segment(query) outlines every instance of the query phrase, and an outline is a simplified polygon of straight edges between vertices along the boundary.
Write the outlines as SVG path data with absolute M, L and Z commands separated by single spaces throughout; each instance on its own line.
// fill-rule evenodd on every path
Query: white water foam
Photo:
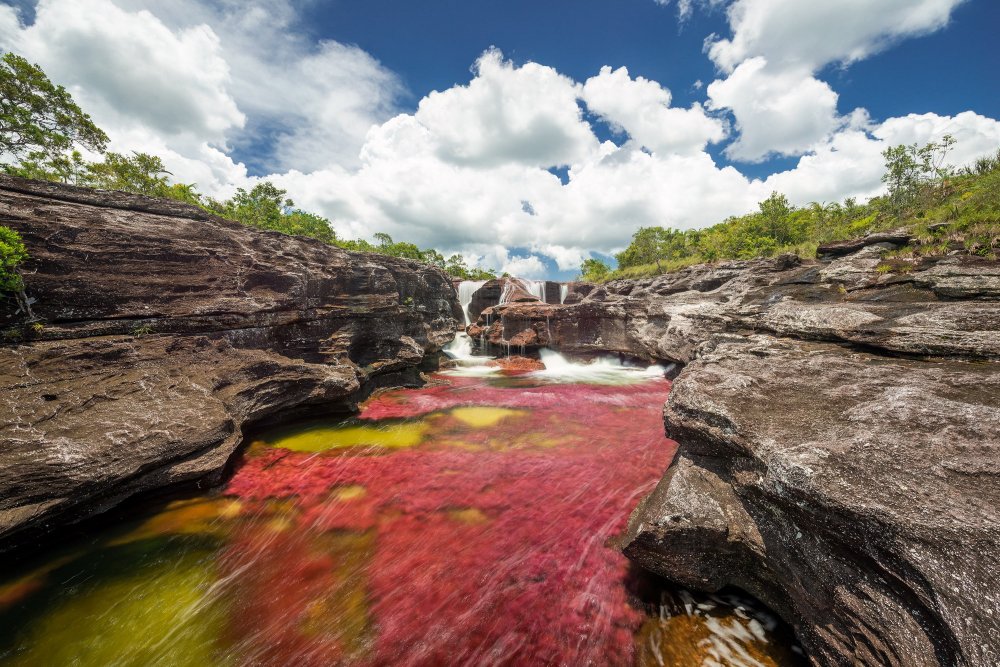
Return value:
M 571 361 L 561 354 L 543 347 L 539 352 L 540 359 L 545 366 L 544 370 L 529 372 L 530 377 L 558 383 L 613 384 L 632 384 L 663 377 L 667 370 L 664 366 L 654 365 L 646 367 L 627 365 L 615 358 L 601 358 L 588 362 Z

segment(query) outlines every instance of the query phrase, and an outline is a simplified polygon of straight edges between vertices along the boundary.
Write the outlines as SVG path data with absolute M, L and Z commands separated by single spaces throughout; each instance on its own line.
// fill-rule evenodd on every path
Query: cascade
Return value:
M 462 281 L 458 287 L 458 296 L 462 308 L 465 321 L 465 326 L 468 327 L 471 323 L 470 318 L 469 307 L 474 293 L 484 285 L 487 281 Z
M 568 284 L 562 283 L 564 284 L 560 284 L 560 304 L 564 304 L 566 299 L 568 295 Z
M 472 347 L 472 341 L 464 329 L 443 349 L 445 353 L 454 360 L 470 360 L 474 358 Z M 474 293 L 484 285 L 486 281 L 462 281 L 457 288 L 459 301 L 463 312 L 465 329 L 472 324 L 469 309 Z

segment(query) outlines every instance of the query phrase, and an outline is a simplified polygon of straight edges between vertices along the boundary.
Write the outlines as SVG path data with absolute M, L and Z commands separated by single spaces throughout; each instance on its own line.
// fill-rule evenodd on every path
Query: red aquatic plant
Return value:
M 674 445 L 663 437 L 660 409 L 670 384 L 663 380 L 623 387 L 568 385 L 507 389 L 468 379 L 415 391 L 385 393 L 365 404 L 361 416 L 370 420 L 437 414 L 422 446 L 381 456 L 365 452 L 295 453 L 275 448 L 245 458 L 226 490 L 245 501 L 247 526 L 223 562 L 253 589 L 235 630 L 272 663 L 325 664 L 341 662 L 410 665 L 479 664 L 629 664 L 633 658 L 633 636 L 643 616 L 629 605 L 625 589 L 626 560 L 606 543 L 621 532 L 636 501 L 651 488 L 670 460 Z M 470 404 L 522 409 L 486 427 L 463 426 L 445 411 Z M 360 613 L 366 630 L 346 634 L 336 628 L 356 622 Z M 330 589 L 354 591 L 335 604 L 328 595 Z M 346 549 L 336 546 L 347 535 L 365 546 Z

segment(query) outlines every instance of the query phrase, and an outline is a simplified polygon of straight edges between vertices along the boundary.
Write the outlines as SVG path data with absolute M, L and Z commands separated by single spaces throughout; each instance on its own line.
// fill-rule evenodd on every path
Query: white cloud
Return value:
M 539 257 L 532 255 L 525 256 L 515 256 L 510 258 L 501 268 L 501 273 L 507 273 L 514 276 L 526 278 L 543 278 L 546 270 L 544 263 Z
M 174 33 L 149 12 L 128 13 L 105 0 L 41 0 L 37 6 L 35 23 L 24 29 L 11 32 L 8 26 L 4 47 L 18 52 L 39 63 L 52 79 L 69 83 L 75 96 L 94 115 L 108 122 L 140 122 L 166 136 L 182 135 L 203 136 L 222 142 L 228 129 L 241 127 L 245 119 L 228 91 L 229 67 L 221 52 L 217 36 L 208 26 L 199 25 Z
M 708 55 L 728 77 L 708 85 L 709 105 L 713 110 L 729 109 L 735 118 L 739 136 L 726 150 L 729 158 L 751 162 L 765 159 L 769 154 L 802 155 L 829 136 L 842 123 L 837 112 L 837 93 L 813 75 L 822 67 L 835 61 L 846 65 L 867 57 L 904 38 L 929 33 L 946 26 L 954 9 L 965 0 L 849 0 L 805 2 L 798 0 L 736 0 L 726 11 L 732 35 L 728 40 L 712 36 L 705 42 Z
M 52 79 L 64 85 L 112 138 L 112 150 L 151 152 L 155 146 L 171 171 L 181 180 L 197 178 L 202 190 L 220 196 L 247 182 L 245 168 L 228 157 L 234 148 L 246 145 L 265 168 L 280 171 L 296 168 L 309 171 L 336 165 L 357 166 L 367 130 L 396 114 L 395 100 L 402 88 L 397 78 L 361 49 L 327 40 L 314 44 L 295 29 L 296 13 L 290 0 L 203 3 L 192 0 L 173 0 L 169 3 L 146 0 L 40 0 L 32 25 L 21 25 L 13 8 L 0 5 L 0 48 L 15 51 L 40 64 Z M 273 151 L 261 143 L 268 134 L 274 135 Z
M 697 102 L 690 109 L 670 108 L 671 93 L 656 82 L 640 77 L 632 79 L 625 67 L 613 70 L 605 65 L 598 75 L 587 80 L 583 88 L 582 97 L 590 111 L 603 118 L 614 128 L 627 133 L 634 141 L 655 153 L 666 154 L 692 154 L 702 151 L 707 144 L 721 141 L 726 135 L 725 124 L 707 114 Z
M 730 72 L 747 59 L 762 55 L 774 66 L 791 65 L 815 70 L 830 62 L 851 63 L 865 58 L 904 38 L 930 33 L 946 26 L 953 10 L 965 0 L 819 0 L 804 2 L 800 0 L 736 0 L 728 9 L 728 17 L 733 36 L 728 39 L 717 39 L 707 43 L 709 56 L 723 71 Z
M 837 112 L 838 95 L 825 83 L 813 77 L 809 71 L 798 68 L 772 71 L 763 57 L 756 57 L 741 63 L 727 79 L 714 82 L 708 86 L 709 107 L 713 109 L 729 109 L 734 113 L 739 134 L 738 139 L 727 147 L 726 153 L 730 158 L 746 161 L 758 161 L 773 153 L 788 155 L 805 152 L 831 134 L 840 124 Z
M 400 81 L 361 49 L 333 42 L 310 43 L 298 29 L 291 0 L 204 3 L 191 0 L 42 0 L 34 25 L 21 26 L 12 8 L 0 5 L 0 47 L 20 50 L 65 85 L 111 134 L 115 150 L 137 149 L 160 155 L 179 181 L 194 182 L 214 196 L 228 196 L 234 187 L 254 183 L 231 150 L 271 130 L 281 138 L 270 157 L 271 179 L 302 207 L 330 217 L 340 235 L 365 238 L 378 231 L 450 254 L 458 251 L 472 263 L 530 277 L 542 277 L 550 258 L 562 271 L 574 268 L 593 251 L 619 251 L 638 226 L 702 227 L 750 210 L 773 190 L 783 191 L 798 204 L 874 194 L 881 190 L 882 149 L 896 143 L 925 143 L 949 132 L 959 139 L 953 161 L 963 163 L 1000 145 L 1000 122 L 969 112 L 950 117 L 924 114 L 873 122 L 862 109 L 839 117 L 836 92 L 815 77 L 813 65 L 829 55 L 795 57 L 754 47 L 752 24 L 767 34 L 769 22 L 785 20 L 766 13 L 766 21 L 733 14 L 734 36 L 723 50 L 737 61 L 726 78 L 707 86 L 708 106 L 672 107 L 672 93 L 656 81 L 631 76 L 626 68 L 605 67 L 581 84 L 540 63 L 509 63 L 494 49 L 482 54 L 469 82 L 422 98 L 412 113 L 399 113 L 394 104 Z M 733 113 L 738 134 L 727 155 L 749 161 L 773 152 L 801 156 L 796 167 L 763 180 L 750 179 L 733 166 L 720 167 L 704 148 L 726 138 L 725 109 Z M 845 61 L 884 45 L 885 31 L 867 33 L 818 50 Z M 939 24 L 943 5 L 920 1 L 919 6 L 938 9 L 911 15 L 910 28 L 896 30 L 897 37 Z M 601 142 L 581 111 L 581 105 L 622 134 L 620 143 Z M 744 13 L 785 5 L 743 0 Z M 790 19 L 802 29 L 812 25 L 796 12 Z M 547 169 L 567 166 L 566 183 Z
M 551 68 L 533 63 L 518 67 L 506 62 L 497 50 L 489 50 L 480 57 L 474 68 L 476 75 L 468 86 L 457 86 L 442 92 L 433 92 L 421 100 L 415 118 L 435 139 L 440 156 L 450 162 L 475 166 L 493 166 L 506 163 L 517 163 L 548 166 L 568 165 L 584 159 L 597 148 L 597 142 L 576 103 L 577 85 Z

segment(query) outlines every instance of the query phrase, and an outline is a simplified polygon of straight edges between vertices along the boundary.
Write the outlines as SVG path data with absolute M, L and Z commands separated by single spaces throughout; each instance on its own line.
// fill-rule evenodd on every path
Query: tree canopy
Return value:
M 38 66 L 9 51 L 0 58 L 0 155 L 17 160 L 33 152 L 37 158 L 58 158 L 77 146 L 101 153 L 109 141 L 106 134 L 92 122 L 90 116 L 83 112 L 63 86 L 53 84 Z

